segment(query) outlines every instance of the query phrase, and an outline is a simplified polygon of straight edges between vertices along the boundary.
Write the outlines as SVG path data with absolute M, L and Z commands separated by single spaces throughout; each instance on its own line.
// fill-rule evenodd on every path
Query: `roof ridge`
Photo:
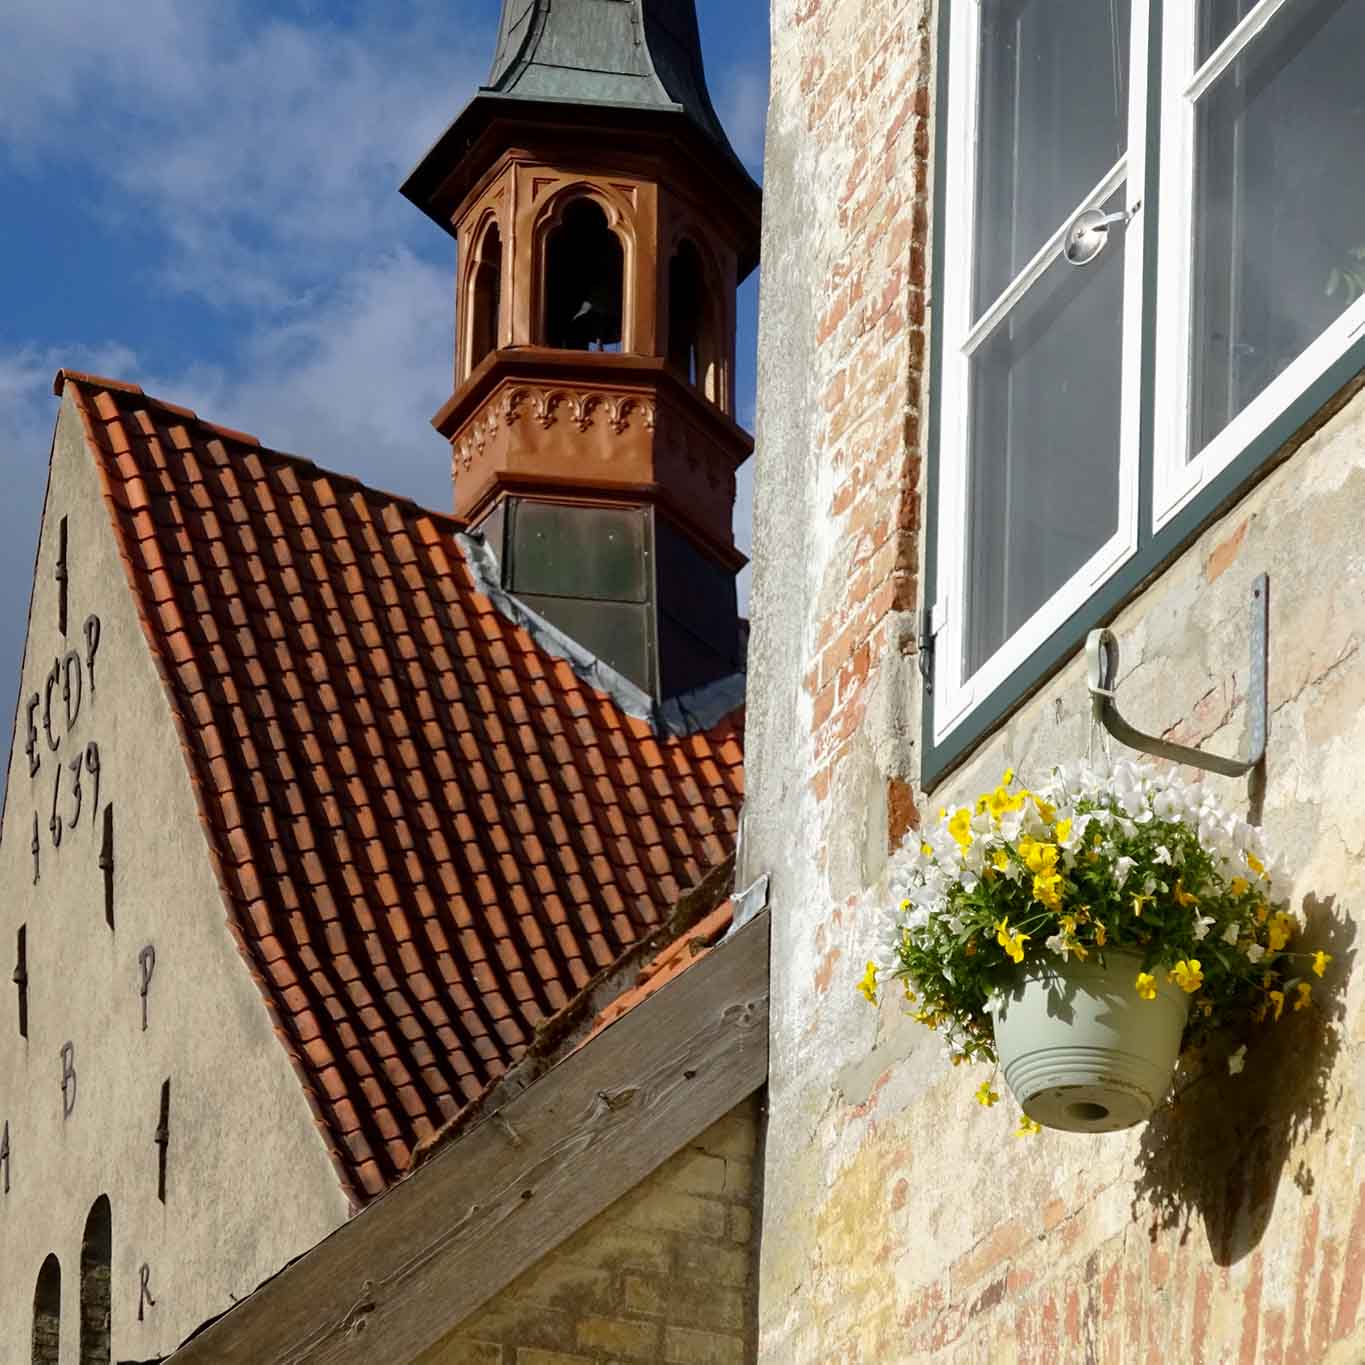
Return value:
M 149 393 L 137 384 L 60 367 L 53 381 L 53 394 L 60 397 L 66 382 L 93 389 L 100 389 L 141 399 L 149 406 L 158 408 L 190 421 L 223 439 L 252 449 L 258 454 L 341 483 L 397 506 L 409 508 L 421 515 L 448 525 L 452 535 L 465 530 L 468 522 L 454 514 L 429 507 L 408 495 L 397 493 L 366 482 L 357 476 L 322 465 L 310 457 L 269 445 L 253 434 L 219 424 L 202 417 L 193 409 Z

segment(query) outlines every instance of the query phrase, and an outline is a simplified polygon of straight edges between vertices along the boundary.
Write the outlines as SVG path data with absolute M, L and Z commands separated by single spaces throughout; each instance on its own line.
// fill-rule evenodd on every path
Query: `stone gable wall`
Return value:
M 644 1181 L 521 1276 L 422 1358 L 417 1365 L 699 1365 L 742 1365 L 754 1359 L 756 1154 L 761 1114 L 759 1097 L 754 1095 L 665 1162 Z
M 295 1072 L 227 926 L 225 906 L 210 864 L 194 791 L 163 686 L 143 634 L 79 414 L 68 398 L 62 402 L 52 457 L 0 846 L 0 1145 L 8 1133 L 9 1160 L 0 1165 L 0 1362 L 30 1359 L 36 1278 L 49 1252 L 61 1262 L 60 1359 L 73 1363 L 79 1356 L 83 1233 L 96 1199 L 107 1194 L 111 1204 L 110 1335 L 113 1360 L 143 1360 L 168 1354 L 208 1319 L 221 1313 L 348 1218 L 348 1206 Z M 42 700 L 55 662 L 71 650 L 83 665 L 78 704 L 75 665 L 71 675 L 71 725 L 61 684 L 52 687 L 52 745 L 47 740 Z M 21 1037 L 13 973 L 19 926 L 26 926 L 28 1034 Z M 57 568 L 62 517 L 68 528 L 68 629 L 61 636 Z M 39 771 L 30 775 L 26 701 L 36 693 Z M 164 1188 L 157 1140 L 163 1083 L 170 1080 Z M 92 690 L 83 626 L 95 614 L 101 623 Z M 98 778 L 82 763 L 79 823 L 72 763 L 87 756 L 98 745 Z M 112 869 L 101 868 L 104 809 L 113 808 Z M 142 951 L 156 950 L 143 1028 Z M 39 881 L 31 851 L 37 816 Z M 53 797 L 62 832 L 56 844 Z

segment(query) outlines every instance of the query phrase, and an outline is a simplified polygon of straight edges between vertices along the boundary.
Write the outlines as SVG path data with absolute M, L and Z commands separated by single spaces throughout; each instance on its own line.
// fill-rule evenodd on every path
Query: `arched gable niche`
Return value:
M 112 1244 L 111 1209 L 108 1197 L 101 1195 L 93 1204 L 87 1219 L 82 1243 L 80 1273 L 80 1326 L 79 1365 L 111 1365 L 111 1260 Z
M 60 1353 L 61 1279 L 60 1264 L 55 1254 L 49 1254 L 41 1266 L 35 1287 L 32 1341 L 32 1365 L 59 1365 Z

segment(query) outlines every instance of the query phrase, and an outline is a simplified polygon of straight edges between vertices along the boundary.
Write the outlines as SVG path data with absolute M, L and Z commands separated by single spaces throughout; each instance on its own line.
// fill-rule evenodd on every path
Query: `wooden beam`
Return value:
M 167 1365 L 359 1365 L 406 1365 L 766 1082 L 768 1061 L 768 912 L 763 912 L 697 963 L 554 1068 L 170 1356 Z

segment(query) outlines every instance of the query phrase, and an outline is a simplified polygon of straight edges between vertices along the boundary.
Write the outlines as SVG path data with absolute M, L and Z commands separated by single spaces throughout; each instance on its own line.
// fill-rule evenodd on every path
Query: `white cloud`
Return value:
M 356 246 L 414 231 L 435 234 L 395 192 L 408 170 L 449 122 L 482 75 L 492 44 L 493 0 L 463 14 L 439 0 L 400 0 L 360 6 L 346 26 L 310 15 L 307 23 L 253 15 L 241 0 L 191 7 L 168 0 L 24 0 L 5 18 L 0 62 L 0 151 L 32 168 L 48 153 L 76 160 L 90 177 L 87 206 L 110 218 L 131 213 L 164 232 L 170 248 L 162 267 L 167 284 L 221 303 L 259 307 L 289 307 L 302 291 L 331 281 Z
M 731 66 L 722 71 L 716 92 L 717 109 L 737 153 L 756 177 L 761 179 L 766 119 L 769 97 L 768 71 L 766 65 Z

